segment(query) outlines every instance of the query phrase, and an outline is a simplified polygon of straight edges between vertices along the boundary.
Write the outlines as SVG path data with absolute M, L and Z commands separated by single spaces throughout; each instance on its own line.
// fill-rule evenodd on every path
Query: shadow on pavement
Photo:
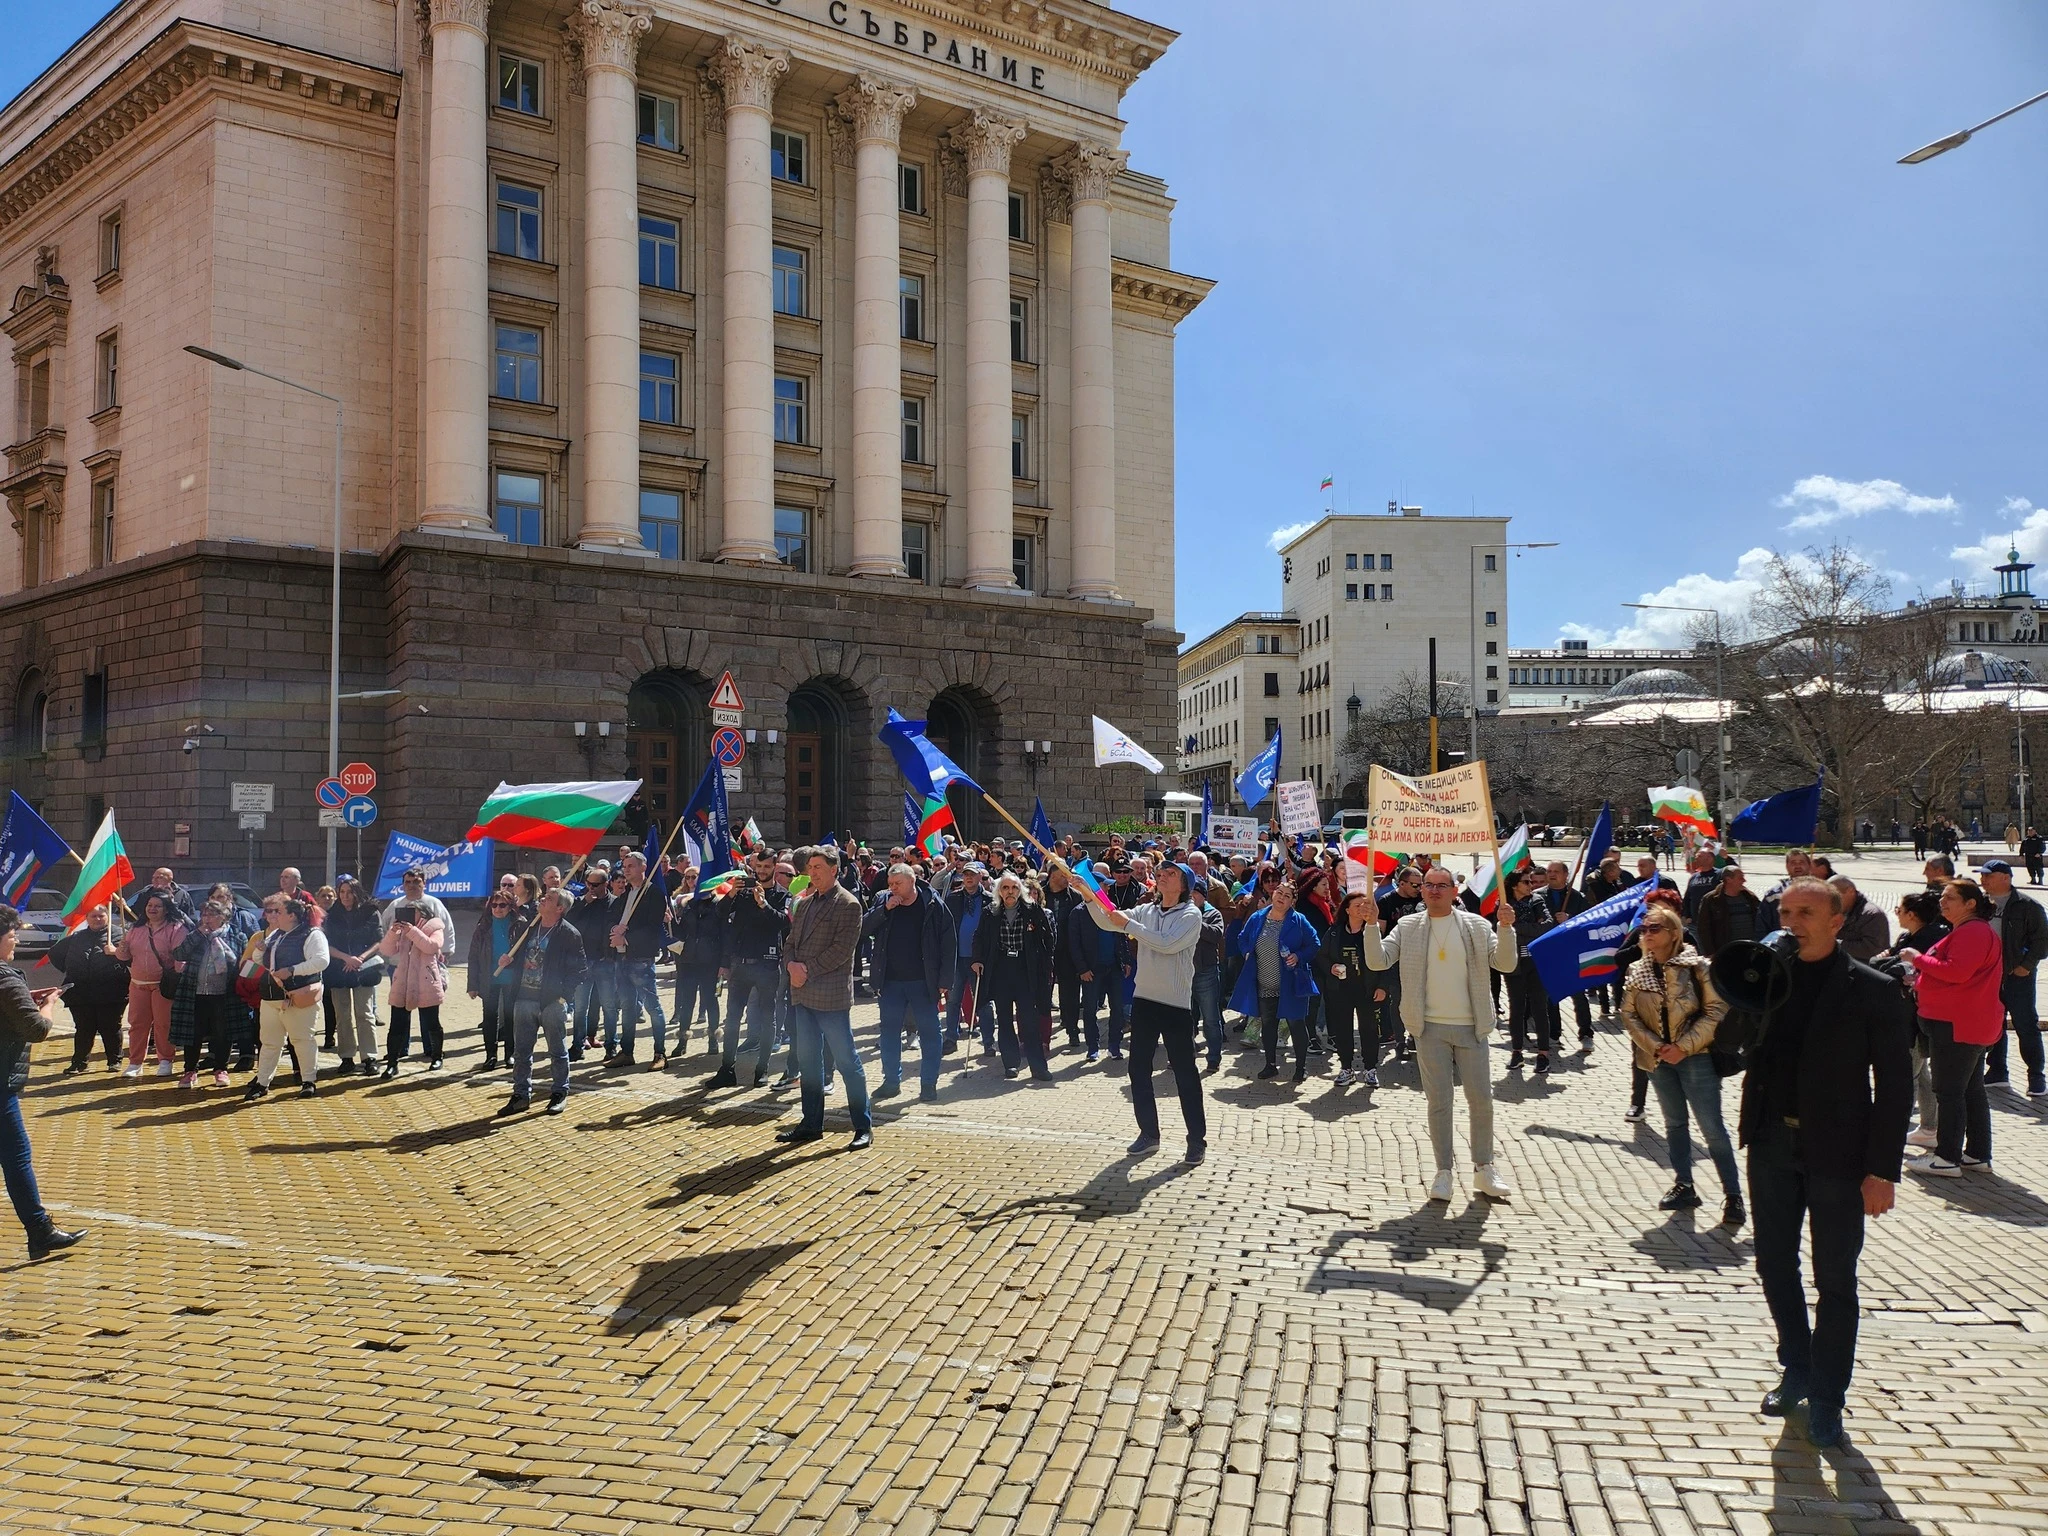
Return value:
M 2028 1189 L 1996 1174 L 1984 1175 L 1966 1170 L 1962 1177 L 1945 1179 L 1922 1176 L 1911 1180 L 1910 1187 L 1938 1198 L 1953 1208 L 1991 1219 L 2025 1227 L 2048 1227 L 2048 1203 Z
M 1103 1169 L 1078 1191 L 1033 1196 L 1009 1202 L 969 1219 L 964 1225 L 976 1229 L 1028 1213 L 1065 1214 L 1078 1221 L 1087 1222 L 1136 1213 L 1147 1193 L 1193 1171 L 1188 1164 L 1171 1161 L 1138 1179 L 1130 1176 L 1142 1160 L 1127 1155 Z
M 1483 1233 L 1492 1209 L 1490 1203 L 1477 1195 L 1463 1211 L 1455 1214 L 1439 1202 L 1428 1203 L 1410 1215 L 1394 1218 L 1371 1230 L 1341 1229 L 1330 1234 L 1307 1285 L 1311 1293 L 1360 1289 L 1380 1290 L 1403 1296 L 1437 1311 L 1452 1312 L 1468 1300 L 1504 1265 L 1506 1244 L 1484 1240 Z M 1390 1260 L 1397 1265 L 1427 1265 L 1446 1255 L 1450 1264 L 1435 1270 L 1369 1269 L 1340 1266 L 1335 1261 L 1347 1246 L 1362 1243 L 1385 1246 Z M 1469 1256 L 1478 1257 L 1478 1273 L 1468 1280 L 1448 1269 L 1472 1270 Z
M 1661 1223 L 1646 1229 L 1629 1244 L 1668 1271 L 1691 1271 L 1748 1264 L 1752 1254 L 1736 1245 L 1738 1232 L 1720 1224 L 1718 1218 L 1705 1208 L 1671 1211 Z
M 1523 1135 L 1556 1140 L 1577 1144 L 1616 1147 L 1659 1166 L 1664 1165 L 1664 1156 L 1657 1141 L 1646 1143 L 1641 1135 L 1625 1139 L 1581 1132 L 1566 1128 L 1543 1125 L 1531 1125 L 1524 1130 Z
M 660 1328 L 671 1319 L 735 1305 L 755 1282 L 810 1246 L 806 1241 L 645 1262 L 606 1326 L 607 1334 L 632 1335 Z
M 825 1143 L 804 1144 L 817 1149 L 800 1153 L 797 1148 L 776 1143 L 763 1150 L 704 1169 L 682 1174 L 676 1180 L 673 1192 L 648 1202 L 646 1208 L 656 1210 L 675 1208 L 706 1195 L 729 1196 L 745 1192 L 771 1173 L 799 1166 L 803 1163 L 834 1155 L 842 1149 L 836 1139 Z
M 1769 1522 L 1774 1530 L 1820 1529 L 1838 1523 L 1852 1530 L 1882 1530 L 1888 1536 L 1919 1536 L 1922 1527 L 1905 1520 L 1873 1467 L 1850 1440 L 1837 1448 L 1822 1453 L 1805 1438 L 1805 1410 L 1787 1420 L 1772 1451 L 1772 1505 Z

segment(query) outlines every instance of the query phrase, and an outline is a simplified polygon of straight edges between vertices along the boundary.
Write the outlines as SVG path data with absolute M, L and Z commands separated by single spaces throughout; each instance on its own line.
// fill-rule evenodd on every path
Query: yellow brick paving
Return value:
M 63 1047 L 44 1046 L 26 1107 L 46 1196 L 93 1237 L 62 1260 L 7 1267 L 0 1303 L 0 1529 L 90 1531 L 1000 1533 L 1484 1531 L 1669 1536 L 1691 1531 L 2011 1531 L 2048 1529 L 2048 1199 L 2048 1126 L 2023 1099 L 1996 1094 L 1997 1177 L 1908 1186 L 1865 1250 L 1865 1324 L 1848 1451 L 1822 1456 L 1753 1408 L 1774 1373 L 1747 1241 L 1716 1230 L 1712 1211 L 1665 1216 L 1662 1135 L 1621 1122 L 1628 1072 L 1617 1033 L 1546 1083 L 1499 1076 L 1501 1153 L 1523 1192 L 1511 1205 L 1428 1207 L 1420 1092 L 1403 1069 L 1377 1094 L 1257 1083 L 1238 1049 L 1210 1085 L 1211 1161 L 1181 1168 L 1169 1077 L 1160 1076 L 1166 1155 L 1132 1163 L 1123 1075 L 1057 1055 L 1058 1087 L 1008 1083 L 971 1052 L 948 1060 L 944 1103 L 887 1106 L 871 1153 L 848 1155 L 838 1094 L 825 1143 L 790 1151 L 771 1139 L 793 1096 L 703 1091 L 704 1057 L 665 1077 L 580 1069 L 566 1116 L 494 1122 L 506 1076 L 476 1074 L 476 1006 L 452 1005 L 450 1070 L 332 1084 L 314 1102 L 56 1075 Z

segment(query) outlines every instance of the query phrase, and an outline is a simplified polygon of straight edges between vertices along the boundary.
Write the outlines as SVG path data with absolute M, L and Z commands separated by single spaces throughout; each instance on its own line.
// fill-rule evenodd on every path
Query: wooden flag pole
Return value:
M 656 869 L 649 869 L 647 881 L 630 893 L 622 921 L 629 922 L 637 905 L 639 897 L 656 876 Z M 676 837 L 680 831 L 684 818 L 679 816 L 659 851 L 658 859 L 666 859 Z
M 1497 891 L 1496 916 L 1506 901 L 1506 877 L 1501 865 L 1500 845 L 1495 814 L 1490 792 L 1490 781 L 1483 758 L 1477 764 L 1486 811 L 1487 824 L 1492 842 L 1492 854 Z
M 538 924 L 537 913 L 535 921 L 522 930 L 495 969 L 500 972 L 507 968 L 517 954 L 527 936 Z M 561 889 L 566 893 L 568 884 L 583 867 L 589 857 L 587 853 L 577 857 L 565 877 Z M 486 916 L 488 916 L 488 905 L 489 897 L 487 893 L 486 902 Z M 629 900 L 628 915 L 632 905 Z M 547 894 L 544 890 L 543 897 Z
M 983 789 L 981 793 L 984 801 L 1000 815 L 1049 861 L 1056 856 L 998 802 Z

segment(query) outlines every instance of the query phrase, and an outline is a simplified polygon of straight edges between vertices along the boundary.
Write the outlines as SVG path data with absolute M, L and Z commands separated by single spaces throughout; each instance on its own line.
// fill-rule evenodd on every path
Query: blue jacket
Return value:
M 1310 1001 L 1318 992 L 1313 973 L 1320 946 L 1314 927 L 1299 911 L 1291 911 L 1280 931 L 1280 948 L 1282 957 L 1279 1017 L 1288 1020 L 1306 1019 Z M 1272 909 L 1269 905 L 1250 915 L 1236 939 L 1236 949 L 1247 957 L 1228 1005 L 1235 1011 L 1250 1018 L 1259 1013 L 1259 983 L 1255 949 Z M 1298 963 L 1290 967 L 1284 963 L 1287 956 L 1296 956 Z

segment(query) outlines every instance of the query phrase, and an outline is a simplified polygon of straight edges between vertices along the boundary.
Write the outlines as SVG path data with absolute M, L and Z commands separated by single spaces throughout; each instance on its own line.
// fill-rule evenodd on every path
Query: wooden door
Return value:
M 626 739 L 627 777 L 641 779 L 642 787 L 637 798 L 644 809 L 648 823 L 658 826 L 664 836 L 682 807 L 675 779 L 680 759 L 680 739 L 675 733 L 630 731 Z
M 787 770 L 786 803 L 788 810 L 786 835 L 792 844 L 802 846 L 816 843 L 824 833 L 822 738 L 819 733 L 791 733 L 787 738 L 786 754 Z

